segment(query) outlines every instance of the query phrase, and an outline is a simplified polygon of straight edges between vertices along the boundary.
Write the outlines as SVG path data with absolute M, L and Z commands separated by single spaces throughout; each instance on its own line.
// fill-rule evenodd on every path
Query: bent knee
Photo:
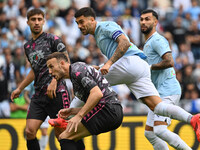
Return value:
M 153 130 L 155 135 L 157 136 L 161 136 L 167 129 L 168 131 L 167 126 L 168 125 L 157 125 L 159 126 L 154 126 L 154 130 Z
M 157 105 L 158 104 L 163 101 L 161 99 L 159 96 L 148 96 L 146 97 L 140 98 L 143 102 L 144 103 L 153 111 L 154 111 L 154 110 Z
M 145 130 L 144 134 L 147 139 L 150 137 L 150 132 L 152 131 L 147 131 Z
M 152 140 L 155 139 L 156 136 L 153 131 L 149 131 L 145 130 L 144 134 L 145 136 L 148 140 Z
M 73 140 L 74 140 L 73 135 L 72 133 L 71 135 L 69 131 L 68 133 L 64 131 L 63 133 L 62 131 L 62 133 L 58 135 L 58 140 L 64 139 Z
M 34 139 L 36 137 L 36 133 L 37 131 L 35 129 L 27 128 L 26 127 L 25 132 L 27 139 Z

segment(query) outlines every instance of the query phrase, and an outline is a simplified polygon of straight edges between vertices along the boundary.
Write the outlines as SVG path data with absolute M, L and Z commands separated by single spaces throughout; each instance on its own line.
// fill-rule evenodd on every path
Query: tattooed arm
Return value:
M 113 64 L 114 63 L 125 54 L 128 49 L 131 45 L 127 38 L 126 39 L 125 35 L 122 34 L 122 35 L 118 37 L 116 41 L 118 42 L 118 45 L 116 50 L 112 57 L 111 56 L 110 60 L 112 63 Z
M 110 66 L 123 56 L 131 45 L 127 38 L 126 39 L 125 34 L 124 36 L 123 34 L 119 36 L 116 41 L 117 41 L 118 45 L 114 54 L 113 55 L 105 64 L 101 69 L 101 72 L 103 75 L 108 73 Z
M 174 66 L 174 63 L 173 58 L 171 52 L 169 52 L 165 53 L 162 57 L 162 61 L 156 64 L 153 64 L 151 67 L 152 70 L 159 70 L 169 68 Z

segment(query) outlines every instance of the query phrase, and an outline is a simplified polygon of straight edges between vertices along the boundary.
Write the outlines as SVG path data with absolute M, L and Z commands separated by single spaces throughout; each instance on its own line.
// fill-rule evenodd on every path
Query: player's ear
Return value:
M 94 17 L 90 17 L 91 21 L 94 21 L 95 20 Z
M 60 63 L 61 65 L 65 65 L 65 61 L 63 60 L 61 60 Z
M 158 20 L 156 19 L 154 19 L 155 26 L 156 25 L 158 24 Z

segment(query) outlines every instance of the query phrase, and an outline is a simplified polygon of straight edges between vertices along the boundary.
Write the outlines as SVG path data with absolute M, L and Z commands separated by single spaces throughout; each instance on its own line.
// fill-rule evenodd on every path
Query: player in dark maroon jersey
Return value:
M 47 61 L 47 65 L 49 69 L 49 73 L 58 81 L 64 78 L 69 78 L 72 82 L 75 95 L 81 100 L 85 102 L 83 107 L 76 108 L 69 108 L 61 109 L 58 114 L 63 119 L 67 118 L 71 115 L 75 116 L 65 122 L 68 122 L 65 132 L 61 133 L 59 137 L 61 148 L 63 150 L 78 150 L 75 142 L 86 136 L 95 135 L 117 129 L 121 125 L 123 117 L 123 113 L 121 104 L 117 98 L 117 94 L 113 91 L 108 82 L 102 74 L 97 70 L 91 66 L 89 66 L 82 62 L 79 62 L 71 64 L 68 61 L 67 57 L 61 52 L 56 52 L 48 56 Z M 56 122 L 57 119 L 50 119 Z
M 60 52 L 64 52 L 68 59 L 68 54 L 65 46 L 59 37 L 54 35 L 43 32 L 43 26 L 45 21 L 44 18 L 44 12 L 39 9 L 31 9 L 27 14 L 27 19 L 28 19 L 27 23 L 30 27 L 32 35 L 32 39 L 30 40 L 24 45 L 25 53 L 30 63 L 32 68 L 30 72 L 17 89 L 12 92 L 11 97 L 12 100 L 17 97 L 18 97 L 22 90 L 34 80 L 35 92 L 31 100 L 30 107 L 28 111 L 26 123 L 26 128 L 25 133 L 26 131 L 27 146 L 29 150 L 39 150 L 39 144 L 37 139 L 36 134 L 40 126 L 45 119 L 48 115 L 52 118 L 57 118 L 57 114 L 60 109 L 64 108 L 68 108 L 70 103 L 70 99 L 69 92 L 63 79 L 58 82 L 50 75 L 47 68 L 46 63 L 47 56 L 57 51 Z M 64 129 L 55 127 L 55 134 L 57 138 Z

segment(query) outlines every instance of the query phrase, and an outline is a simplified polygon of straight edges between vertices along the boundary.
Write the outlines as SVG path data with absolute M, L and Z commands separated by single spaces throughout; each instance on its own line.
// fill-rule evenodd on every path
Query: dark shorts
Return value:
M 68 108 L 70 103 L 70 101 L 69 96 L 67 91 L 63 91 L 63 92 L 56 93 L 56 98 L 52 99 L 50 99 L 47 95 L 33 96 L 33 98 L 31 100 L 30 106 L 28 110 L 27 119 L 35 119 L 44 121 L 48 115 L 51 118 L 57 118 L 58 111 L 63 108 Z
M 81 122 L 88 130 L 92 135 L 98 135 L 98 134 L 106 132 L 117 129 L 121 124 L 123 119 L 123 115 L 122 106 L 119 104 L 111 104 L 108 103 L 104 104 L 99 104 L 94 108 L 86 115 L 83 118 Z

